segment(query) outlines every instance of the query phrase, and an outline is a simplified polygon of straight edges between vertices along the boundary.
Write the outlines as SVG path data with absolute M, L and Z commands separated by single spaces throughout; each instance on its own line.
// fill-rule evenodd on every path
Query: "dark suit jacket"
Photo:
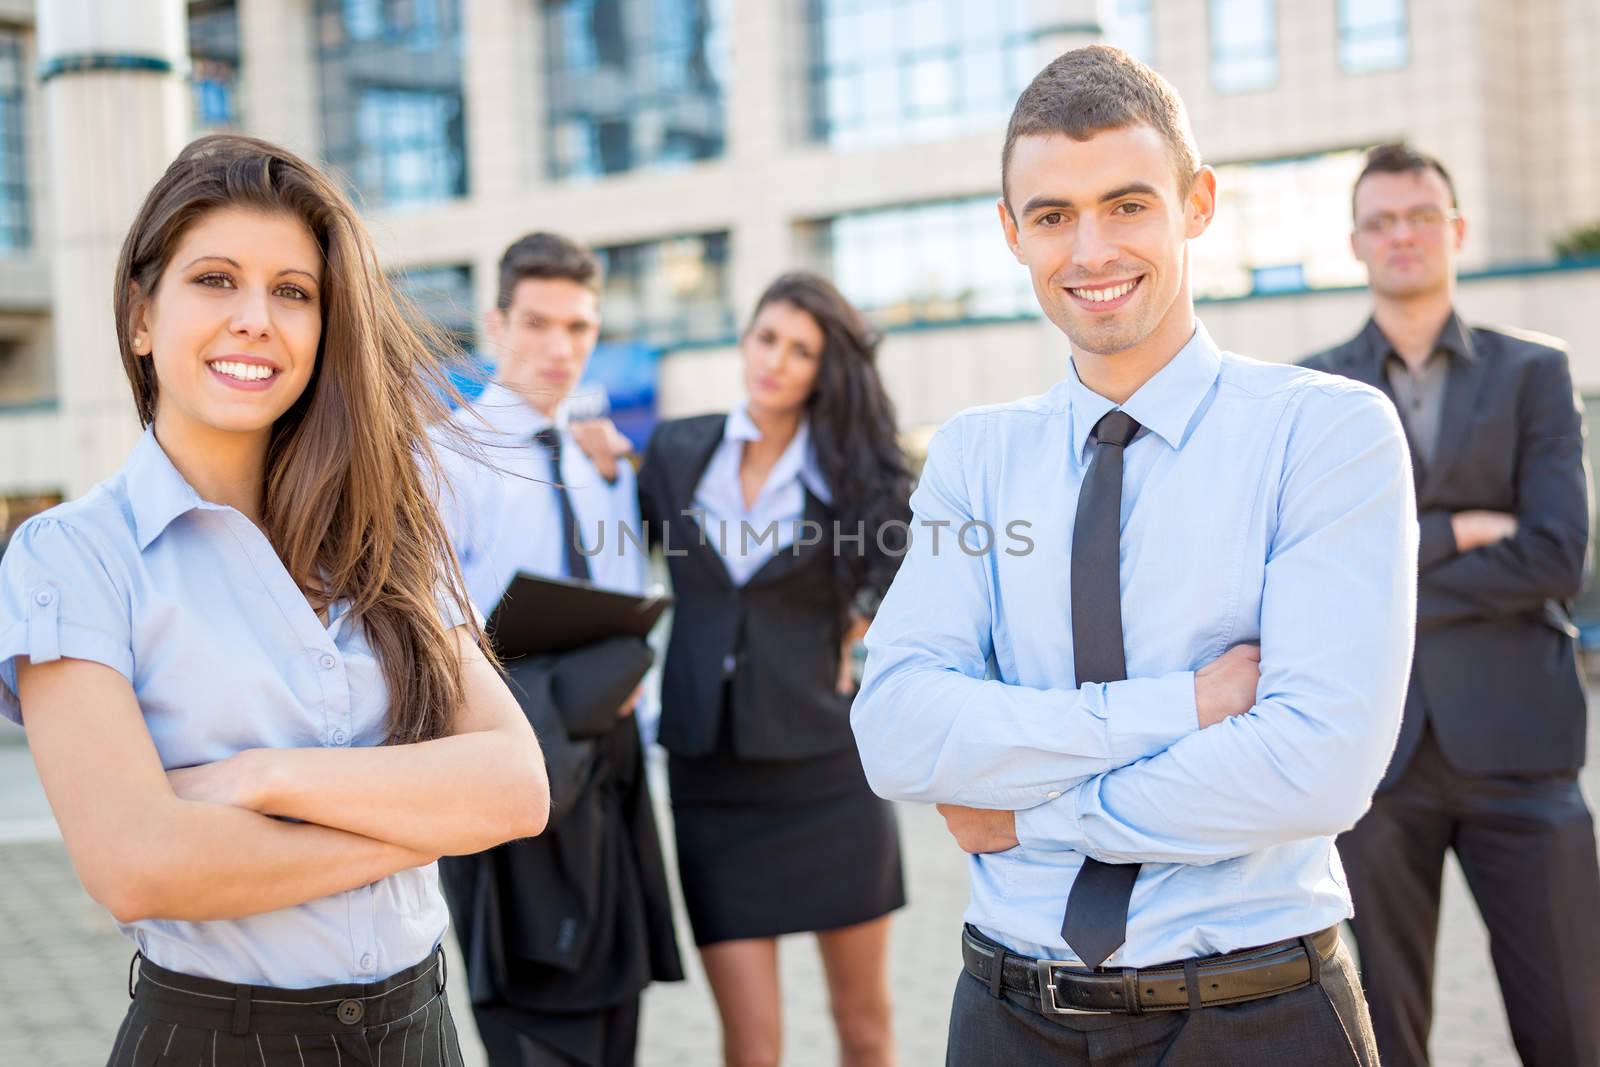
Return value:
M 730 714 L 735 753 L 749 759 L 794 760 L 837 751 L 854 743 L 848 720 L 851 697 L 836 691 L 848 602 L 832 571 L 833 511 L 808 492 L 805 518 L 825 528 L 820 543 L 788 546 L 773 556 L 742 588 L 733 583 L 722 560 L 689 511 L 698 484 L 724 434 L 725 415 L 710 415 L 660 423 L 647 448 L 638 479 L 642 517 L 653 541 L 665 551 L 675 598 L 671 636 L 663 670 L 659 740 L 668 751 L 681 756 L 702 756 L 716 750 L 723 714 Z M 736 661 L 732 677 L 726 677 L 724 663 L 731 654 Z M 723 708 L 726 683 L 731 682 L 731 708 Z
M 1573 390 L 1566 352 L 1559 342 L 1464 325 L 1453 314 L 1439 337 L 1451 360 L 1434 460 L 1424 467 L 1413 449 L 1420 527 L 1417 648 L 1399 743 L 1383 785 L 1393 784 L 1408 763 L 1427 721 L 1451 765 L 1468 774 L 1533 774 L 1575 770 L 1585 761 L 1586 710 L 1569 607 L 1587 578 L 1590 510 L 1582 415 Z M 1383 366 L 1391 346 L 1373 321 L 1348 343 L 1310 357 L 1303 365 L 1364 381 L 1393 396 Z M 1475 508 L 1514 513 L 1519 530 L 1510 540 L 1458 554 L 1450 514 Z
M 650 982 L 682 979 L 666 877 L 635 719 L 615 714 L 638 677 L 594 678 L 597 645 L 566 657 L 530 657 L 507 664 L 508 683 L 541 742 L 551 785 L 551 819 L 544 835 L 512 842 L 476 855 L 440 859 L 441 878 L 466 963 L 473 1002 L 504 1004 L 537 1013 L 599 1012 L 635 997 Z

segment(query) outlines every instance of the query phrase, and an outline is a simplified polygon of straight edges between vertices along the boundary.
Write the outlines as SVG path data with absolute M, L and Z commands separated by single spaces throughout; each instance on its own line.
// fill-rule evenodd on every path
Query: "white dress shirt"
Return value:
M 745 444 L 764 437 L 742 404 L 728 414 L 724 433 L 696 488 L 693 504 L 708 542 L 721 557 L 734 584 L 741 587 L 778 552 L 796 542 L 799 525 L 804 516 L 806 489 L 825 503 L 831 503 L 831 494 L 811 447 L 808 421 L 803 419 L 795 435 L 776 462 L 753 504 L 746 508 L 740 476 L 740 466 Z

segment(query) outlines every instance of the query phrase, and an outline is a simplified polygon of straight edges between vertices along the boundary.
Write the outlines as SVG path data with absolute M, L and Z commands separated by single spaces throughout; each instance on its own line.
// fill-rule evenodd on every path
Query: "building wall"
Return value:
M 880 369 L 896 402 L 903 426 L 914 439 L 967 407 L 1002 402 L 1045 391 L 1067 373 L 1069 353 L 1065 338 L 1045 319 L 990 324 L 890 331 L 880 351 Z M 1589 311 L 1600 290 L 1600 268 L 1468 279 L 1462 283 L 1456 305 L 1469 323 L 1531 329 L 1560 338 L 1570 347 L 1575 388 L 1587 395 L 1600 396 L 1600 320 Z M 1350 338 L 1363 327 L 1371 306 L 1363 290 L 1339 290 L 1307 294 L 1199 303 L 1198 315 L 1217 344 L 1230 351 L 1274 362 L 1292 362 Z M 742 397 L 737 350 L 726 346 L 681 352 L 663 364 L 660 403 L 664 417 L 678 417 L 723 410 Z
M 476 317 L 493 303 L 496 260 L 507 242 L 534 228 L 556 228 L 599 247 L 716 230 L 732 233 L 731 306 L 741 319 L 772 276 L 796 264 L 822 266 L 808 234 L 811 224 L 848 211 L 998 193 L 1002 123 L 942 140 L 839 150 L 806 137 L 806 0 L 731 2 L 732 81 L 725 89 L 727 151 L 709 162 L 558 183 L 547 180 L 539 8 L 537 0 L 463 0 L 469 195 L 458 200 L 368 214 L 381 255 L 389 268 L 470 265 Z M 1154 63 L 1184 94 L 1206 160 L 1225 163 L 1312 154 L 1405 137 L 1447 160 L 1471 228 L 1463 266 L 1478 271 L 1546 256 L 1551 237 L 1600 214 L 1600 9 L 1592 0 L 1410 0 L 1409 61 L 1400 69 L 1352 76 L 1338 66 L 1335 2 L 1278 2 L 1278 81 L 1262 91 L 1220 94 L 1211 83 L 1207 2 L 1153 0 Z M 30 347 L 26 373 L 47 383 L 25 402 L 0 371 L 0 494 L 57 490 L 74 495 L 105 472 L 68 461 L 78 441 L 110 430 L 51 404 L 64 378 L 103 377 L 107 402 L 122 386 L 114 352 L 51 351 L 50 228 L 42 137 L 35 137 L 34 249 L 0 263 L 0 340 L 17 337 Z M 1065 343 L 1046 322 L 1024 321 L 895 330 L 884 344 L 883 371 L 908 426 L 928 426 L 973 403 L 1000 401 L 1045 388 L 1065 371 Z M 321 146 L 314 0 L 239 0 L 242 111 L 248 130 L 317 158 Z M 1600 321 L 1585 312 L 1600 289 L 1600 271 L 1490 276 L 1463 283 L 1462 303 L 1469 316 L 1564 334 L 1573 344 L 1576 376 L 1583 387 L 1600 394 Z M 1203 304 L 1200 314 L 1223 345 L 1266 358 L 1290 358 L 1351 334 L 1365 316 L 1362 293 L 1333 290 Z M 740 394 L 732 349 L 700 346 L 669 353 L 661 365 L 662 413 L 673 415 L 724 407 Z M 1036 61 L 1094 38 L 1097 0 L 1036 0 Z M 107 315 L 109 277 L 83 279 L 82 315 Z M 0 0 L 0 18 L 26 21 L 31 4 Z M 1343 201 L 1318 210 L 1349 212 Z

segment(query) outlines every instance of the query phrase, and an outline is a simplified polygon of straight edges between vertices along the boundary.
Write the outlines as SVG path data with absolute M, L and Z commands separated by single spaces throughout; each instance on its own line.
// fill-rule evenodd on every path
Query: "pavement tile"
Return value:
M 0 886 L 0 1067 L 90 1067 L 103 1062 L 127 1004 L 126 976 L 131 947 L 107 916 L 82 890 L 59 840 L 20 840 L 7 836 L 8 805 L 15 799 L 31 819 L 41 804 L 18 776 L 32 772 L 24 748 L 0 746 Z M 891 946 L 896 1038 L 902 1064 L 914 1067 L 942 1063 L 949 1002 L 961 967 L 957 938 L 967 898 L 966 860 L 947 839 L 941 818 L 928 807 L 899 807 L 910 906 L 894 919 Z M 1486 934 L 1454 860 L 1447 864 L 1435 1026 L 1431 1050 L 1437 1067 L 1507 1067 L 1516 1063 L 1488 954 Z M 640 1067 L 702 1067 L 719 1062 L 720 1040 L 713 1003 L 677 901 L 688 981 L 653 987 L 646 995 L 641 1026 Z M 786 1063 L 790 1067 L 831 1067 L 838 1059 L 814 937 L 785 937 L 780 947 Z M 467 1067 L 485 1067 L 462 982 L 451 983 L 452 1008 L 462 1035 Z M 1600 735 L 1596 729 L 1584 781 L 1591 804 L 1600 781 Z M 464 973 L 452 939 L 451 974 Z M 671 830 L 662 834 L 671 862 Z

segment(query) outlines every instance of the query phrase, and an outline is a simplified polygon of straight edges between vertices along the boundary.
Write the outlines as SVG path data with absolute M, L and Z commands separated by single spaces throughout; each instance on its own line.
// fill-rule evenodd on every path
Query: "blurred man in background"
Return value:
M 512 687 L 542 741 L 553 785 L 549 831 L 476 856 L 444 858 L 440 870 L 464 956 L 477 1026 L 493 1067 L 619 1067 L 634 1063 L 641 991 L 652 981 L 682 979 L 665 874 L 634 713 L 641 697 L 635 683 L 649 659 L 640 641 L 636 666 L 625 648 L 598 642 L 559 656 L 531 656 L 506 664 Z M 535 232 L 513 243 L 501 259 L 497 305 L 486 322 L 496 364 L 493 381 L 458 419 L 482 450 L 479 456 L 443 452 L 449 481 L 442 508 L 468 589 L 479 610 L 489 615 L 517 573 L 582 582 L 624 593 L 642 593 L 648 563 L 643 549 L 622 539 L 621 528 L 640 529 L 632 466 L 598 472 L 574 438 L 566 408 L 599 338 L 601 269 L 593 253 L 560 235 Z
M 1304 365 L 1366 382 L 1386 392 L 1399 410 L 1413 459 L 1420 524 L 1417 646 L 1398 747 L 1369 814 L 1339 840 L 1355 903 L 1354 925 L 1379 1050 L 1385 1065 L 1426 1064 L 1443 855 L 1454 849 L 1490 933 L 1492 954 L 1516 1046 L 1525 1064 L 1574 1066 L 1600 1064 L 1600 887 L 1594 827 L 1576 778 L 1585 756 L 1586 708 L 1569 611 L 1585 580 L 1590 523 L 1583 431 L 1563 344 L 1553 338 L 1466 325 L 1455 310 L 1456 258 L 1466 232 L 1450 177 L 1439 161 L 1399 144 L 1374 148 L 1354 188 L 1352 248 L 1369 270 L 1373 315 L 1354 340 L 1310 358 Z

